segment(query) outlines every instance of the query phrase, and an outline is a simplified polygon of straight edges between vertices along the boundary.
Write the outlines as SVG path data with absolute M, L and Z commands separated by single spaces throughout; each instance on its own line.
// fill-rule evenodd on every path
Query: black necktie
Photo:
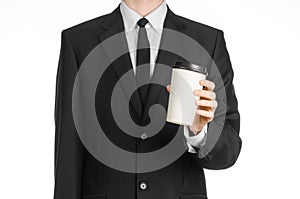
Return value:
M 140 28 L 139 29 L 137 46 L 136 63 L 136 73 L 137 83 L 139 87 L 138 91 L 139 91 L 142 101 L 144 108 L 147 96 L 149 84 L 143 85 L 145 86 L 140 86 L 143 81 L 149 82 L 150 78 L 150 46 L 146 31 L 145 26 L 148 22 L 149 21 L 145 18 L 141 18 L 137 23 L 138 24 Z M 143 67 L 139 66 L 143 65 Z

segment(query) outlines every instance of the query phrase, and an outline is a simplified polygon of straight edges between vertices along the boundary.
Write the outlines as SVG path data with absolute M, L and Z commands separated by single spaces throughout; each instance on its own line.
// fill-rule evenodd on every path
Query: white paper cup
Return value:
M 172 66 L 171 87 L 169 98 L 167 116 L 167 121 L 173 123 L 181 125 L 192 125 L 196 113 L 197 107 L 195 104 L 195 100 L 199 98 L 193 95 L 193 91 L 197 89 L 202 89 L 202 87 L 199 83 L 200 80 L 206 79 L 207 73 L 207 69 L 204 67 L 198 65 L 192 64 L 185 62 L 176 62 L 176 64 Z

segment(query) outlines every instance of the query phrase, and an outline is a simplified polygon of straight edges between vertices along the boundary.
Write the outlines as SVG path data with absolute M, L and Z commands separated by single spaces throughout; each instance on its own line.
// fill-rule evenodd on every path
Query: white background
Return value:
M 242 151 L 237 163 L 230 169 L 218 171 L 206 171 L 208 193 L 209 199 L 251 199 L 255 198 L 292 199 L 299 197 L 299 180 L 300 176 L 299 143 L 299 81 L 300 75 L 299 65 L 300 31 L 299 23 L 300 13 L 300 3 L 296 0 L 254 0 L 250 1 L 230 0 L 212 0 L 208 1 L 196 0 L 167 0 L 168 5 L 175 13 L 223 30 L 235 73 L 234 81 L 241 115 L 241 136 L 243 140 Z M 0 169 L 0 198 L 12 198 L 49 199 L 53 197 L 54 175 L 54 107 L 55 83 L 60 44 L 60 33 L 64 29 L 92 18 L 111 12 L 121 0 L 96 0 L 84 1 L 66 0 L 62 1 L 14 0 L 7 1 L 1 0 L 0 11 L 0 51 L 1 61 L 0 92 L 0 117 L 1 123 L 0 156 L 1 160 Z

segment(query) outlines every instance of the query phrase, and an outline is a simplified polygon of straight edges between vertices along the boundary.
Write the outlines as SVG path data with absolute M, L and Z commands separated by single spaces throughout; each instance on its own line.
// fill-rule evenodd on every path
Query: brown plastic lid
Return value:
M 176 68 L 190 70 L 196 72 L 201 73 L 207 76 L 208 75 L 207 68 L 199 65 L 188 63 L 190 62 L 178 61 L 171 67 Z

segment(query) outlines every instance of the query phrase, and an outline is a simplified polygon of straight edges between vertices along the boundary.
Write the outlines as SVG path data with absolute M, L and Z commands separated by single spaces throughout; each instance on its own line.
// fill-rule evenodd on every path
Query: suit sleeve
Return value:
M 215 144 L 205 157 L 201 158 L 200 151 L 198 151 L 198 154 L 193 155 L 193 159 L 203 168 L 212 169 L 216 170 L 219 169 L 225 169 L 231 167 L 236 161 L 239 155 L 241 149 L 242 143 L 240 136 L 239 138 L 240 122 L 240 115 L 238 111 L 238 104 L 233 84 L 233 77 L 234 75 L 229 55 L 227 50 L 225 41 L 223 31 L 219 30 L 217 36 L 215 45 L 215 49 L 212 57 L 219 71 L 223 81 L 226 95 L 226 111 L 224 111 L 225 115 L 225 121 L 222 127 L 220 123 L 220 129 L 223 128 L 219 137 Z M 210 123 L 208 126 L 208 135 L 216 132 L 209 131 Z M 218 125 L 217 121 L 214 125 Z
M 73 121 L 72 110 L 72 93 L 73 85 L 78 69 L 73 49 L 71 43 L 66 34 L 65 31 L 62 31 L 61 38 L 61 47 L 58 67 L 56 81 L 55 111 L 55 178 L 54 199 L 77 199 L 81 198 L 81 175 L 84 156 L 84 148 L 79 138 Z

